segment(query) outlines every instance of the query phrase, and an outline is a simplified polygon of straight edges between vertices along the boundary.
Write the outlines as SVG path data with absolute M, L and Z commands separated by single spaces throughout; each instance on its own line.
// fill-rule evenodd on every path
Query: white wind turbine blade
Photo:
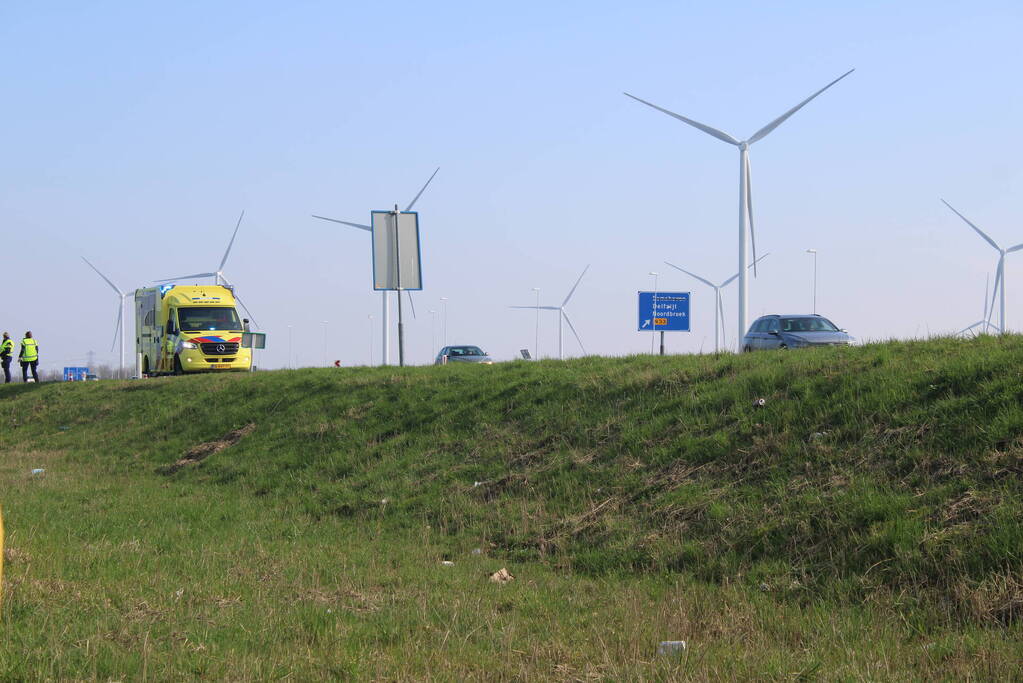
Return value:
M 233 295 L 236 301 L 240 304 L 247 314 L 250 321 L 254 327 L 258 328 L 259 326 L 250 311 L 237 293 L 233 291 L 233 284 L 225 276 L 220 275 L 224 282 L 232 288 Z
M 244 216 L 244 209 L 240 215 L 230 241 L 218 268 L 218 272 L 222 271 L 227 260 Z
M 562 309 L 566 305 L 573 295 L 576 289 L 588 270 L 590 266 L 589 263 L 584 269 L 579 277 L 564 300 L 561 305 Z
M 415 204 L 426 189 L 430 183 L 439 171 L 439 167 L 438 167 L 420 190 L 419 192 L 408 205 L 405 209 L 405 211 L 410 211 Z
M 416 315 L 415 306 L 412 297 L 411 290 L 405 290 L 414 320 L 417 319 Z
M 716 291 L 717 297 L 717 303 L 719 311 L 719 320 L 722 338 L 722 346 L 727 347 L 727 341 L 725 329 L 725 315 L 723 307 L 723 299 L 720 294 L 720 289 Z
M 1001 249 L 998 244 L 978 227 L 970 221 L 943 199 L 941 200 L 944 204 L 965 222 L 972 228 L 996 250 L 1001 251 Z
M 738 278 L 738 273 L 735 274 L 717 286 L 722 289 L 733 281 Z M 763 260 L 769 256 L 771 252 L 769 252 L 759 257 L 759 258 L 747 267 L 746 269 L 753 268 L 755 264 Z
M 87 263 L 97 274 L 121 296 L 124 296 L 123 292 L 109 279 L 84 257 L 81 257 L 83 261 Z
M 808 97 L 804 100 L 759 130 L 747 140 L 750 146 L 766 136 L 786 120 L 811 101 L 818 96 L 854 71 L 856 69 L 851 69 Z
M 664 261 L 665 264 L 678 270 L 684 273 L 713 288 L 716 286 L 709 281 L 699 276 L 676 265 L 666 261 Z
M 118 314 L 117 321 L 115 325 L 115 332 L 111 347 L 111 352 L 113 351 L 117 344 L 119 337 L 119 332 L 123 323 L 123 299 L 122 299 L 118 308 Z
M 962 335 L 972 330 L 978 326 L 987 324 L 984 320 L 975 323 L 957 332 L 956 336 Z
M 372 227 L 368 225 L 345 221 L 313 214 L 312 217 L 323 220 L 333 222 L 372 232 Z
M 528 306 L 509 306 L 509 308 L 522 309 L 526 309 L 537 310 L 535 309 L 544 310 L 553 310 L 557 311 L 562 309 L 556 306 L 542 306 L 530 305 Z
M 752 266 L 754 273 L 754 277 L 757 277 L 757 270 L 756 265 L 758 261 L 756 250 L 755 231 L 754 226 L 752 200 L 751 181 L 751 172 L 748 152 L 745 156 L 745 163 L 744 167 L 747 216 L 749 222 L 753 261 Z
M 216 277 L 218 274 L 210 272 L 208 273 L 202 273 L 170 278 L 155 280 L 152 282 L 160 283 L 169 282 L 179 280 L 184 280 L 200 278 L 207 277 Z
M 236 301 L 240 304 L 247 314 L 253 326 L 258 329 L 259 327 L 258 323 L 255 321 L 254 317 L 249 310 L 240 297 L 235 293 L 234 297 Z
M 633 99 L 694 127 L 720 140 L 737 146 L 741 144 L 739 140 L 724 132 L 660 107 L 630 94 L 626 92 L 625 95 Z
M 993 313 L 995 300 L 998 295 L 1000 285 L 1004 287 L 1004 283 L 1002 283 L 1004 262 L 1004 254 L 999 259 L 996 271 L 996 277 L 994 287 L 992 291 L 991 303 L 987 315 L 987 321 L 989 324 Z
M 1007 249 L 1005 253 L 1010 253 L 1023 249 L 1023 243 L 1016 245 Z
M 561 313 L 580 346 L 585 356 L 588 354 L 582 341 L 566 312 L 562 308 Z

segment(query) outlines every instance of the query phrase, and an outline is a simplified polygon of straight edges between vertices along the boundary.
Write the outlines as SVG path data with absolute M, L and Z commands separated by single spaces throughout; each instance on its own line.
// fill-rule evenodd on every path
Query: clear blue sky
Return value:
M 589 351 L 613 355 L 649 350 L 649 337 L 635 332 L 635 291 L 652 287 L 651 269 L 661 272 L 660 288 L 693 291 L 694 332 L 669 336 L 669 351 L 693 352 L 713 346 L 713 307 L 709 290 L 662 265 L 665 258 L 719 281 L 737 270 L 737 152 L 731 147 L 622 96 L 624 90 L 743 138 L 850 67 L 857 70 L 751 149 L 758 248 L 772 253 L 751 285 L 751 313 L 808 311 L 810 304 L 810 246 L 819 250 L 818 310 L 862 338 L 906 337 L 954 330 L 980 318 L 985 275 L 995 269 L 996 253 L 938 202 L 942 196 L 1007 246 L 1023 241 L 1019 76 L 1023 9 L 1019 3 L 720 3 L 282 3 L 5 3 L 0 12 L 0 94 L 4 103 L 0 206 L 4 242 L 0 328 L 36 331 L 47 368 L 79 363 L 90 349 L 109 361 L 117 298 L 78 258 L 85 255 L 125 289 L 217 266 L 240 210 L 247 214 L 226 270 L 271 341 L 263 365 L 286 365 L 290 324 L 297 364 L 321 364 L 327 324 L 329 358 L 348 365 L 369 362 L 370 314 L 379 320 L 379 295 L 371 291 L 368 235 L 311 219 L 311 212 L 367 223 L 370 210 L 407 203 L 437 165 L 442 169 L 420 203 L 426 289 L 416 296 L 419 318 L 408 325 L 409 358 L 423 363 L 435 353 L 429 312 L 449 297 L 448 341 L 479 344 L 501 359 L 533 345 L 535 316 L 506 306 L 532 303 L 538 286 L 545 304 L 560 302 L 585 264 L 593 264 L 568 309 Z M 1008 326 L 1023 330 L 1023 254 L 1007 259 Z M 555 316 L 541 318 L 541 352 L 555 352 Z M 735 288 L 726 293 L 727 333 L 734 343 Z

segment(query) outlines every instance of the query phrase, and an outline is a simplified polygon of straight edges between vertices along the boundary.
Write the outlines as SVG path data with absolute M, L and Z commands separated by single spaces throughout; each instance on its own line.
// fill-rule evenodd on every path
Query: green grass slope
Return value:
M 179 552 L 188 528 L 206 529 L 242 554 L 239 525 L 269 509 L 275 520 L 293 520 L 295 535 L 268 522 L 285 545 L 319 526 L 371 566 L 383 545 L 417 545 L 460 563 L 477 549 L 496 566 L 532 567 L 555 581 L 570 577 L 586 586 L 633 586 L 650 579 L 659 587 L 640 590 L 647 600 L 666 581 L 767 595 L 777 610 L 854 609 L 863 604 L 893 604 L 914 632 L 931 628 L 1005 629 L 1018 635 L 1023 606 L 1023 338 L 883 343 L 856 348 L 735 356 L 640 357 L 470 366 L 281 371 L 243 375 L 180 377 L 128 382 L 10 386 L 0 391 L 0 446 L 20 471 L 57 453 L 65 478 L 45 494 L 18 488 L 48 511 L 10 536 L 17 545 L 60 516 L 94 515 L 130 504 L 139 536 L 155 535 L 164 553 Z M 173 467 L 190 449 L 251 425 L 241 439 L 196 464 Z M 355 668 L 298 670 L 310 675 L 422 676 L 424 669 L 362 669 Z M 62 670 L 9 668 L 6 675 L 87 676 L 86 663 L 70 661 Z M 29 592 L 4 605 L 4 621 L 32 620 Z M 138 560 L 137 572 L 111 569 L 110 582 L 170 569 Z M 92 494 L 75 489 L 74 469 L 102 475 L 106 483 L 84 477 Z M 310 567 L 324 563 L 320 541 L 302 549 Z M 699 676 L 750 675 L 757 669 L 704 669 Z M 252 667 L 240 677 L 265 677 L 297 670 Z M 144 673 L 115 658 L 105 674 Z M 651 676 L 612 664 L 604 676 Z M 503 670 L 503 676 L 551 674 L 550 669 Z M 188 671 L 192 675 L 228 675 L 215 667 Z M 205 564 L 191 550 L 175 562 Z M 864 668 L 848 675 L 873 677 L 887 671 Z M 461 678 L 473 669 L 453 667 L 447 675 Z M 181 507 L 201 491 L 203 503 Z M 101 522 L 88 547 L 105 535 Z M 19 504 L 0 497 L 7 512 Z

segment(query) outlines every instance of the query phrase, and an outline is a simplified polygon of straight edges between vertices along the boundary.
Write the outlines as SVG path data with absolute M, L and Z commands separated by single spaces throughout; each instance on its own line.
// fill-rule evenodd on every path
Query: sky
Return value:
M 216 269 L 241 210 L 246 214 L 224 271 L 268 338 L 259 367 L 380 363 L 381 295 L 372 290 L 369 233 L 313 219 L 311 213 L 367 224 L 371 210 L 407 204 L 437 166 L 441 169 L 419 201 L 424 290 L 414 294 L 416 318 L 406 309 L 406 361 L 430 363 L 441 344 L 477 344 L 501 361 L 535 346 L 537 316 L 519 305 L 559 305 L 587 264 L 590 268 L 566 309 L 589 354 L 650 353 L 652 335 L 637 332 L 636 291 L 658 289 L 692 292 L 692 331 L 666 334 L 669 354 L 713 350 L 712 290 L 663 263 L 668 260 L 715 282 L 738 270 L 738 153 L 734 148 L 622 95 L 625 91 L 743 139 L 851 67 L 856 70 L 750 149 L 757 252 L 769 254 L 750 283 L 750 315 L 811 312 L 813 264 L 807 248 L 818 249 L 817 311 L 863 341 L 951 333 L 982 318 L 985 278 L 994 272 L 998 254 L 939 201 L 944 198 L 1005 247 L 1023 242 L 1019 71 L 1023 8 L 1018 2 L 702 3 L 343 3 L 297 2 L 5 3 L 0 7 L 0 140 L 0 223 L 3 227 L 0 326 L 17 339 L 30 328 L 40 342 L 42 368 L 118 361 L 113 338 L 119 298 L 80 258 L 86 257 L 126 292 L 164 278 Z M 1023 254 L 1006 260 L 1007 328 L 1023 331 Z M 539 318 L 539 355 L 557 355 L 557 316 L 545 310 Z M 737 343 L 735 284 L 724 292 L 727 343 Z M 565 356 L 584 354 L 566 326 Z

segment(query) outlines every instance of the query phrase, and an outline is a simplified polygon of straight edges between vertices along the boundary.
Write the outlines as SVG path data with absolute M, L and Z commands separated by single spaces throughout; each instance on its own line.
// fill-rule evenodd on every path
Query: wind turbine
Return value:
M 700 281 L 714 289 L 716 302 L 715 313 L 715 353 L 719 353 L 719 339 L 718 335 L 720 327 L 721 336 L 723 343 L 727 344 L 724 328 L 724 314 L 721 294 L 721 290 L 733 281 L 739 277 L 738 273 L 725 280 L 720 284 L 716 285 L 710 281 L 678 266 L 666 261 L 664 263 Z M 771 254 L 767 252 L 748 267 L 753 267 L 758 263 Z
M 724 132 L 660 107 L 628 93 L 623 94 L 698 129 L 722 141 L 738 147 L 740 155 L 739 194 L 739 242 L 738 265 L 739 292 L 738 297 L 738 340 L 742 338 L 746 331 L 748 316 L 748 286 L 747 269 L 749 265 L 747 254 L 747 240 L 752 244 L 755 276 L 756 250 L 752 211 L 751 176 L 749 157 L 749 147 L 766 136 L 799 110 L 819 95 L 855 70 L 851 69 L 822 88 L 763 127 L 745 140 L 740 140 Z M 747 223 L 749 230 L 747 236 Z
M 240 215 L 230 241 L 219 265 L 216 271 L 212 272 L 200 273 L 171 278 L 167 278 L 153 281 L 158 283 L 184 280 L 188 280 L 207 277 L 212 277 L 217 285 L 225 284 L 233 287 L 233 285 L 224 274 L 223 270 L 231 250 L 245 213 L 243 209 Z M 248 315 L 253 325 L 258 328 L 259 327 L 251 313 L 238 294 L 234 291 L 234 297 L 241 305 Z
M 1004 249 L 998 245 L 995 241 L 943 199 L 943 203 L 972 228 L 988 243 L 999 252 L 994 289 L 992 293 L 991 306 L 987 313 L 985 320 L 989 323 L 993 311 L 995 295 L 999 297 L 999 324 L 997 328 L 1002 335 L 1006 332 L 1005 311 L 1005 284 L 1004 267 L 1005 255 L 1023 249 L 1023 243 Z
M 973 330 L 978 327 L 982 327 L 981 335 L 992 328 L 998 331 L 998 327 L 989 322 L 989 316 L 988 297 L 990 282 L 990 276 L 987 276 L 983 306 L 983 316 L 980 320 L 961 330 L 956 335 L 962 335 Z
M 390 319 L 388 290 L 382 290 L 381 294 L 382 306 L 382 351 L 383 365 L 389 364 L 390 336 L 389 323 Z M 372 227 L 369 225 L 341 220 L 312 214 L 314 218 L 353 227 L 372 233 Z M 410 211 L 439 171 L 438 166 L 428 180 L 403 211 Z M 414 305 L 410 291 L 406 290 L 409 303 L 412 308 L 413 317 L 416 318 Z
M 587 353 L 579 335 L 568 317 L 565 307 L 573 295 L 582 279 L 590 266 L 587 265 L 560 306 L 542 306 L 538 304 L 531 306 L 511 306 L 509 308 L 545 310 L 559 311 L 558 340 L 558 347 L 559 359 L 564 360 L 563 339 L 563 328 L 562 321 L 567 322 L 572 332 L 585 355 Z
M 111 348 L 111 352 L 118 341 L 118 332 L 120 332 L 120 355 L 119 378 L 124 378 L 124 349 L 125 333 L 123 317 L 123 313 L 126 299 L 129 295 L 123 292 L 108 278 L 101 272 L 90 262 L 85 257 L 81 257 L 83 261 L 99 275 L 119 296 L 119 301 L 117 321 L 115 327 L 115 333 Z

